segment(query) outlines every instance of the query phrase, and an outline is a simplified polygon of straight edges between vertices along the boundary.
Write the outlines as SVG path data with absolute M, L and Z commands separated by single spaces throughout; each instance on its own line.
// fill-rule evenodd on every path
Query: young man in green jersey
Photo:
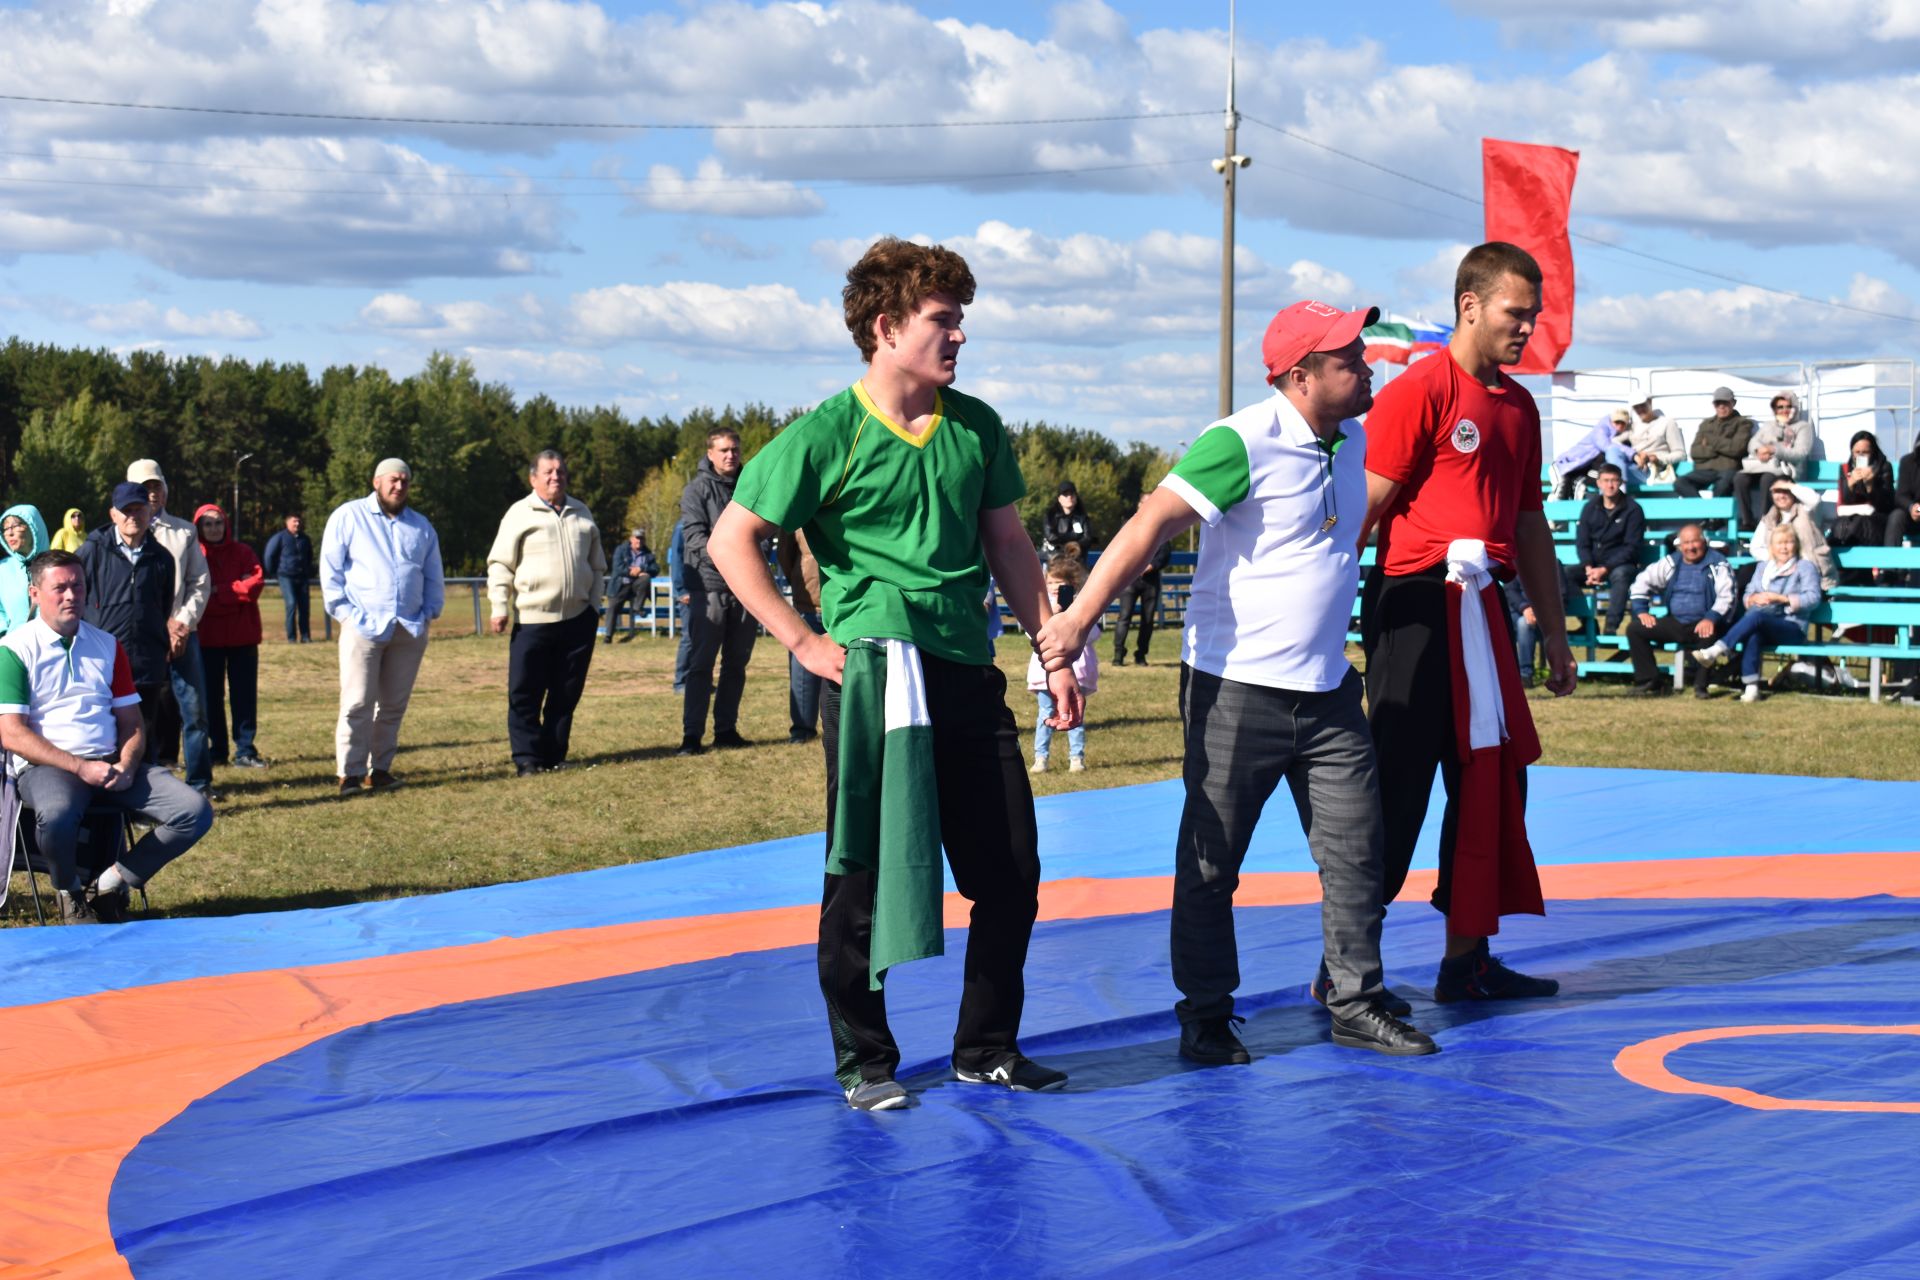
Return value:
M 1005 700 L 1006 679 L 992 662 L 981 606 L 991 572 L 1029 636 L 1051 615 L 1036 552 L 1013 506 L 1026 490 L 1007 432 L 990 406 L 952 389 L 974 280 L 963 258 L 947 249 L 884 237 L 850 270 L 843 296 L 846 323 L 869 368 L 860 380 L 787 427 L 748 464 L 708 543 L 708 553 L 741 603 L 805 666 L 828 681 L 822 707 L 829 855 L 821 921 L 818 965 L 836 1051 L 836 1075 L 851 1107 L 869 1111 L 906 1106 L 910 1096 L 893 1078 L 901 1054 L 888 1028 L 880 976 L 886 964 L 939 950 L 938 853 L 907 860 L 906 875 L 932 890 L 913 904 L 930 938 L 900 949 L 885 916 L 899 897 L 901 844 L 937 832 L 958 889 L 973 905 L 952 1063 L 959 1080 L 1031 1091 L 1059 1088 L 1067 1077 L 1024 1058 L 1018 1047 L 1024 961 L 1037 909 L 1039 867 L 1033 806 L 1018 729 Z M 764 538 L 802 528 L 820 567 L 823 635 L 816 634 L 780 594 L 758 548 Z M 1082 696 L 1066 662 L 1048 675 L 1061 729 L 1079 724 Z M 842 859 L 856 817 L 876 832 L 877 864 Z M 887 703 L 885 726 L 863 710 Z M 865 682 L 877 679 L 884 697 L 868 698 Z M 884 783 L 867 767 L 884 759 Z M 916 708 L 895 722 L 896 705 Z

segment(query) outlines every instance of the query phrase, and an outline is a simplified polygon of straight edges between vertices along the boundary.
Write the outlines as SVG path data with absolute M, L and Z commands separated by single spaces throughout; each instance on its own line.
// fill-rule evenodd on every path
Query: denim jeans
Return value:
M 185 781 L 188 786 L 204 791 L 211 786 L 212 774 L 211 752 L 207 725 L 204 668 L 198 636 L 194 634 L 188 637 L 184 650 L 170 665 L 172 691 L 179 710 L 181 722 L 181 754 Z
M 808 670 L 797 658 L 789 655 L 790 685 L 789 704 L 791 733 L 803 735 L 815 733 L 819 717 L 822 678 Z M 802 613 L 802 618 L 815 634 L 824 634 L 824 628 L 818 613 Z
M 1057 713 L 1055 703 L 1048 690 L 1041 690 L 1037 692 L 1038 708 L 1034 744 L 1034 754 L 1037 761 L 1048 758 L 1050 746 L 1055 730 L 1046 723 L 1047 719 Z M 1074 758 L 1084 757 L 1086 727 L 1083 719 L 1082 724 L 1068 731 L 1070 756 Z
M 1630 484 L 1643 485 L 1648 482 L 1650 474 L 1646 469 L 1639 466 L 1633 460 L 1633 451 L 1630 445 L 1617 440 L 1607 446 L 1604 452 L 1605 458 L 1621 468 L 1625 480 Z
M 1722 641 L 1729 650 L 1741 649 L 1741 669 L 1743 682 L 1751 684 L 1759 682 L 1763 652 L 1768 645 L 1801 643 L 1806 637 L 1806 627 L 1802 622 L 1766 608 L 1756 608 L 1742 615 L 1727 632 Z

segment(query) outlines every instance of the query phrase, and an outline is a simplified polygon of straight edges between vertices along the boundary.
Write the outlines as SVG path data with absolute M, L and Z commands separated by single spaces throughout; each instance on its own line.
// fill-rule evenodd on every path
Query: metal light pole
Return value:
M 1235 203 L 1237 171 L 1250 165 L 1250 157 L 1236 153 L 1238 115 L 1236 107 L 1234 54 L 1235 32 L 1235 8 L 1233 0 L 1229 0 L 1229 43 L 1224 155 L 1211 161 L 1212 168 L 1224 178 L 1223 239 L 1220 315 L 1219 417 L 1224 418 L 1233 412 L 1233 366 Z
M 233 509 L 230 515 L 228 536 L 237 541 L 239 537 L 240 521 L 240 469 L 242 465 L 256 455 L 251 452 L 236 456 L 233 473 L 232 494 Z

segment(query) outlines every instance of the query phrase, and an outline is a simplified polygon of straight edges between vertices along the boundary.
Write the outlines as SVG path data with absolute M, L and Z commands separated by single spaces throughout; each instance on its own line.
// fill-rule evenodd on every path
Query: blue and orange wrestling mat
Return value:
M 888 981 L 914 1109 L 850 1113 L 833 1082 L 811 943 L 822 850 L 817 835 L 532 883 L 330 910 L 0 933 L 0 1270 L 9 1276 L 268 1277 L 716 1276 L 849 1277 L 1260 1275 L 1914 1277 L 1920 1268 L 1920 784 L 1540 768 L 1531 809 L 1552 914 L 1511 921 L 1496 945 L 1519 967 L 1561 979 L 1560 999 L 1499 1006 L 1434 1006 L 1427 999 L 1441 939 L 1421 872 L 1386 928 L 1387 971 L 1444 1052 L 1405 1060 L 1335 1048 L 1303 988 L 1319 952 L 1315 882 L 1285 793 L 1275 798 L 1239 898 L 1249 1068 L 1187 1069 L 1177 1057 L 1166 947 L 1167 864 L 1181 794 L 1176 782 L 1050 798 L 1039 804 L 1047 882 L 1030 961 L 1024 1047 L 1073 1075 L 1064 1093 L 1022 1096 L 952 1083 L 943 1068 L 959 983 L 959 955 L 904 967 Z

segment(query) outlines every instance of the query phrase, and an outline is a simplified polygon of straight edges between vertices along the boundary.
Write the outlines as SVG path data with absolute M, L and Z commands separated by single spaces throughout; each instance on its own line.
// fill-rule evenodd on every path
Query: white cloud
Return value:
M 1799 0 L 1720 0 L 1708 8 L 1693 0 L 1563 0 L 1547 8 L 1527 0 L 1462 0 L 1459 9 L 1500 19 L 1507 32 L 1523 38 L 1557 43 L 1581 28 L 1610 46 L 1650 53 L 1679 53 L 1728 64 L 1815 64 L 1850 70 L 1911 67 L 1920 56 L 1920 7 L 1907 0 L 1826 0 L 1815 6 Z
M 1749 286 L 1717 289 L 1676 289 L 1650 294 L 1604 296 L 1577 303 L 1575 336 L 1583 344 L 1664 357 L 1747 358 L 1774 356 L 1801 359 L 1909 352 L 1916 326 L 1871 315 L 1833 309 Z M 1829 300 L 1856 307 L 1920 320 L 1920 307 L 1885 281 L 1861 274 L 1853 278 L 1847 295 Z
M 543 303 L 529 294 L 500 304 L 471 299 L 429 304 L 410 295 L 390 292 L 377 295 L 359 309 L 358 318 L 367 327 L 426 343 L 439 344 L 469 342 L 522 342 L 547 337 Z
M 265 331 L 254 318 L 232 309 L 217 309 L 194 315 L 177 307 L 160 308 L 150 301 L 138 300 L 123 303 L 99 304 L 88 307 L 54 303 L 48 309 L 67 318 L 77 318 L 94 332 L 115 335 L 160 334 L 180 337 L 215 338 L 237 341 L 247 341 L 265 337 Z
M 674 166 L 662 164 L 650 167 L 646 184 L 626 188 L 637 207 L 654 211 L 745 218 L 788 217 L 816 213 L 825 206 L 819 196 L 790 182 L 749 179 L 728 175 L 720 159 L 710 157 L 701 161 L 690 178 Z
M 620 284 L 575 294 L 568 309 L 573 330 L 581 342 L 600 343 L 647 340 L 700 348 L 726 358 L 755 359 L 770 353 L 839 353 L 852 350 L 839 306 L 829 301 L 807 302 L 790 286 L 781 284 L 752 285 L 735 288 L 707 282 L 684 281 L 655 285 Z

